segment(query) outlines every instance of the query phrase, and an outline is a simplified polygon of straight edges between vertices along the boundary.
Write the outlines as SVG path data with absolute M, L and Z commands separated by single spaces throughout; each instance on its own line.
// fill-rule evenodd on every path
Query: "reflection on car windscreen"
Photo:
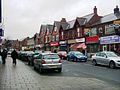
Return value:
M 45 55 L 44 54 L 43 59 L 59 59 L 59 56 L 54 54 L 50 54 L 49 55 Z
M 108 57 L 119 57 L 114 53 L 106 53 Z
M 76 55 L 83 55 L 83 54 L 79 52 L 75 52 Z

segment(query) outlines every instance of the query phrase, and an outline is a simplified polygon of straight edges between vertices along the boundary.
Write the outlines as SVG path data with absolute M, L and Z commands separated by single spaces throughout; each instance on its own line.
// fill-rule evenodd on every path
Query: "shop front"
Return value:
M 76 39 L 71 39 L 73 40 L 68 40 L 67 51 L 68 52 L 72 50 L 74 50 L 70 47 L 76 43 Z
M 50 45 L 51 44 L 47 43 L 45 45 L 45 51 L 50 51 L 51 50 Z
M 59 43 L 60 47 L 59 50 L 62 51 L 67 51 L 67 41 L 60 41 Z
M 59 48 L 59 43 L 57 42 L 50 42 L 51 51 L 54 52 L 54 50 L 57 50 L 58 52 Z
M 99 36 L 92 36 L 90 37 L 86 37 L 86 41 L 87 49 L 87 56 L 90 57 L 92 57 L 90 56 L 97 52 L 100 51 L 99 38 Z
M 43 50 L 44 44 L 37 44 L 39 45 L 35 45 L 35 50 Z
M 117 51 L 120 47 L 120 36 L 116 35 L 112 35 L 114 36 L 109 36 L 101 37 L 100 40 L 100 44 L 102 48 L 103 51 L 111 51 L 116 50 Z

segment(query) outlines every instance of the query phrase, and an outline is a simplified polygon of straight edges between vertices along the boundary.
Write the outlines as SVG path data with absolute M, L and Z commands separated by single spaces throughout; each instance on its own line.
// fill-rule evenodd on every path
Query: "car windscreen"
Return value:
M 43 58 L 44 59 L 59 59 L 59 56 L 55 54 L 46 54 L 48 55 L 44 55 Z
M 73 54 L 78 55 L 84 56 L 83 55 L 83 54 L 79 52 L 76 52 Z
M 105 54 L 109 57 L 119 57 L 114 53 L 107 53 Z

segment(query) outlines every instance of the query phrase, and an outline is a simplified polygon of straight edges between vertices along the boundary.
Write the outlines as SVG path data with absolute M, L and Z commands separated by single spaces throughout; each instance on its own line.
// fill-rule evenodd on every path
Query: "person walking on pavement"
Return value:
M 13 64 L 17 65 L 16 64 L 16 60 L 18 56 L 18 54 L 16 50 L 14 49 L 11 54 L 11 56 L 13 60 Z
M 5 64 L 6 62 L 7 54 L 7 50 L 3 49 L 3 51 L 1 53 L 2 60 L 2 64 Z

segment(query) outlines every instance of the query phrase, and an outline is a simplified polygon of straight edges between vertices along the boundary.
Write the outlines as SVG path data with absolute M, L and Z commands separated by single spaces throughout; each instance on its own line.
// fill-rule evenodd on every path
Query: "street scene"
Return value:
M 69 0 L 69 2 L 64 0 L 57 1 L 57 0 L 21 0 L 0 0 L 0 90 L 120 90 L 120 4 L 119 0 L 109 0 L 109 5 L 107 0 L 75 0 Z
M 7 57 L 6 61 L 6 65 L 0 65 L 0 90 L 119 90 L 120 88 L 120 77 L 119 79 L 120 72 L 120 68 L 114 69 L 110 69 L 109 67 L 103 66 L 94 66 L 91 64 L 91 60 L 86 63 L 70 62 L 71 61 L 62 60 L 63 65 L 63 69 L 61 73 L 59 73 L 56 71 L 46 71 L 41 74 L 38 70 L 33 70 L 35 69 L 31 66 L 30 66 L 25 62 L 18 60 L 17 61 L 18 64 L 16 66 L 12 65 L 12 62 L 11 57 Z

